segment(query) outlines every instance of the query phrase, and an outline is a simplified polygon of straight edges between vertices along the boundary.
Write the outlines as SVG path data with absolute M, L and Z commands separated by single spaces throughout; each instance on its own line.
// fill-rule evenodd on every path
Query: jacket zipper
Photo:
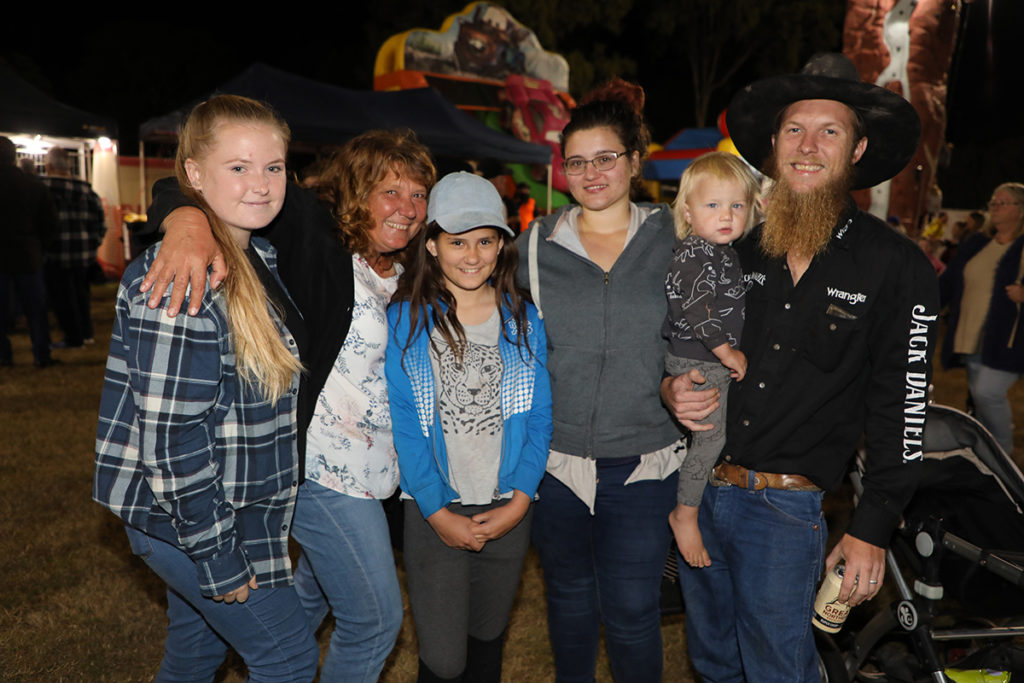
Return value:
M 610 271 L 605 271 L 592 260 L 577 253 L 558 243 L 553 243 L 553 245 L 563 250 L 573 257 L 580 259 L 602 272 L 604 285 L 603 298 L 604 317 L 603 322 L 603 341 L 602 345 L 605 350 L 600 356 L 600 365 L 598 369 L 597 390 L 596 394 L 600 394 L 600 390 L 605 364 L 605 353 L 607 353 L 608 331 L 608 316 L 609 298 L 608 287 L 610 283 Z M 597 415 L 597 402 L 595 394 L 595 400 L 592 406 L 591 416 L 584 456 L 590 459 L 594 459 L 594 449 L 595 435 L 594 431 Z M 642 230 L 638 231 L 625 245 L 612 267 L 614 268 L 634 245 Z M 641 229 L 657 211 L 652 211 L 640 225 Z
M 606 363 L 606 356 L 608 347 L 610 271 L 605 271 L 603 275 L 604 287 L 602 293 L 602 334 L 602 349 L 597 376 L 595 399 L 592 405 L 590 424 L 588 431 L 588 441 L 586 451 L 586 457 L 594 460 L 594 444 L 596 440 L 595 432 L 597 420 L 598 404 L 598 397 L 602 394 L 603 374 Z

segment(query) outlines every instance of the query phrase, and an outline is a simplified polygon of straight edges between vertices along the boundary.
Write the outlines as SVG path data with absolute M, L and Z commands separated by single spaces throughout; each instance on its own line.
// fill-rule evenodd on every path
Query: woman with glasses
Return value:
M 940 278 L 942 304 L 950 307 L 942 359 L 945 368 L 966 365 L 969 389 L 978 419 L 989 429 L 1007 453 L 1013 454 L 1012 412 L 1007 396 L 1009 390 L 1024 372 L 1024 285 L 1024 183 L 1004 183 L 996 188 L 988 205 L 990 230 L 976 233 L 959 247 L 955 258 Z
M 577 203 L 535 222 L 519 239 L 519 284 L 530 289 L 548 330 L 548 367 L 552 382 L 554 431 L 546 473 L 539 488 L 532 536 L 541 558 L 547 590 L 549 628 L 559 681 L 593 681 L 600 625 L 604 623 L 607 648 L 616 682 L 661 680 L 660 577 L 671 539 L 667 519 L 675 504 L 677 473 L 685 449 L 678 428 L 658 398 L 666 343 L 660 333 L 667 309 L 663 283 L 675 241 L 672 213 L 667 206 L 632 203 L 629 192 L 637 184 L 650 136 L 642 119 L 643 90 L 617 79 L 585 97 L 562 133 L 562 148 L 569 189 Z

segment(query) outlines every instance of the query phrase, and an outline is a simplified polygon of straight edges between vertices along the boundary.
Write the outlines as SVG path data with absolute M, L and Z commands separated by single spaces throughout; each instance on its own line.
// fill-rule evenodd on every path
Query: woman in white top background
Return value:
M 943 306 L 949 306 L 946 337 L 940 354 L 945 368 L 966 364 L 969 388 L 977 418 L 989 429 L 1006 452 L 1013 454 L 1013 434 L 1012 411 L 1006 394 L 1024 372 L 1024 287 L 1021 283 L 1024 267 L 1024 183 L 1004 183 L 995 189 L 988 205 L 990 229 L 973 235 L 958 247 L 956 256 L 940 277 L 940 290 Z

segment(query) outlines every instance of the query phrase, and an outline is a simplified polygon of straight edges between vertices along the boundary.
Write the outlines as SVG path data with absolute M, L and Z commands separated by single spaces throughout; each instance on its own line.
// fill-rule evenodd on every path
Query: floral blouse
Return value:
M 386 308 L 397 285 L 397 276 L 382 279 L 361 256 L 353 255 L 354 299 L 351 327 L 318 400 L 307 434 L 305 477 L 337 492 L 355 497 L 385 499 L 396 490 L 399 479 L 397 457 L 392 439 L 392 430 L 384 371 L 384 357 L 387 340 Z

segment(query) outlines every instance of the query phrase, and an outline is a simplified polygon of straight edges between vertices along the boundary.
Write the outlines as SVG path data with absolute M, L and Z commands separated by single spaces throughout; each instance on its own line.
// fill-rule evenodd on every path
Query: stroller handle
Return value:
M 943 532 L 941 542 L 943 546 L 960 556 L 985 568 L 1016 586 L 1024 588 L 1024 567 L 999 554 L 999 551 L 993 551 L 981 548 L 949 532 Z

